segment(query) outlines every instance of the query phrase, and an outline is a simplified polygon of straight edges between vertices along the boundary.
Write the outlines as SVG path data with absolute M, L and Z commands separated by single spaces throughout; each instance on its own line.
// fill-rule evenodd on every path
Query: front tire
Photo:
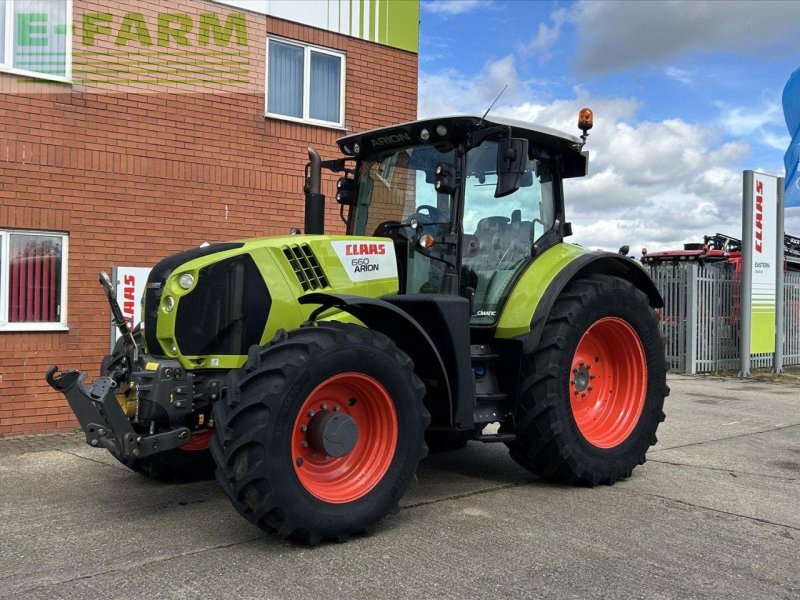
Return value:
M 217 464 L 217 479 L 236 509 L 252 523 L 283 538 L 292 537 L 313 545 L 324 539 L 346 540 L 350 535 L 367 530 L 388 513 L 399 511 L 399 500 L 414 480 L 418 461 L 428 453 L 423 437 L 430 418 L 423 404 L 425 387 L 414 373 L 412 361 L 385 336 L 352 324 L 327 323 L 278 334 L 267 346 L 251 348 L 246 365 L 228 375 L 225 398 L 213 405 L 217 431 L 210 448 Z
M 517 419 L 517 438 L 510 446 L 512 458 L 532 472 L 549 479 L 590 485 L 612 484 L 621 478 L 630 476 L 636 466 L 644 463 L 647 449 L 657 442 L 656 431 L 660 422 L 664 420 L 663 403 L 668 392 L 664 348 L 656 314 L 644 293 L 625 280 L 607 275 L 590 275 L 574 280 L 560 295 L 547 319 L 539 348 L 523 356 L 521 390 Z

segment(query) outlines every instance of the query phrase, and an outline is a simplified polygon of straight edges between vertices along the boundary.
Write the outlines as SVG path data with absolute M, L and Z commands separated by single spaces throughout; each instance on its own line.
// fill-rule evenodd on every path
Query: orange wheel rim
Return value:
M 624 442 L 630 435 L 638 423 L 644 407 L 647 388 L 647 365 L 643 347 L 638 335 L 629 323 L 618 317 L 607 317 L 598 320 L 585 332 L 578 344 L 572 362 L 569 388 L 571 408 L 576 423 L 582 435 L 590 444 L 602 448 L 613 448 Z
M 296 475 L 305 489 L 315 497 L 326 502 L 339 504 L 355 501 L 368 493 L 383 479 L 393 460 L 398 438 L 398 422 L 392 398 L 380 383 L 367 375 L 349 372 L 331 377 L 317 386 L 305 400 L 296 418 L 291 438 L 291 455 Z

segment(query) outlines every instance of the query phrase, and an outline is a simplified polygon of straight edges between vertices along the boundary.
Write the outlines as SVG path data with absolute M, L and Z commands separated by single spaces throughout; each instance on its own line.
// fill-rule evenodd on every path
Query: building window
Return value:
M 71 53 L 71 34 L 72 0 L 0 0 L 0 71 L 8 71 L 32 77 L 65 81 L 70 77 Z
M 68 237 L 64 234 L 13 230 L 0 230 L 0 331 L 21 331 L 66 329 L 66 292 Z
M 342 53 L 289 41 L 270 38 L 267 42 L 267 77 L 266 112 L 267 116 L 335 127 L 344 127 L 344 102 L 345 58 Z

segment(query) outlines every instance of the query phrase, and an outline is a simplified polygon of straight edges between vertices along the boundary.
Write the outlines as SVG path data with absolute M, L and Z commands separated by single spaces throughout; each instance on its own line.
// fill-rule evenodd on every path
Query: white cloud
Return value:
M 789 145 L 790 139 L 785 124 L 781 99 L 767 98 L 752 106 L 734 106 L 725 102 L 717 102 L 716 105 L 720 112 L 717 120 L 720 126 L 729 134 L 736 137 L 743 137 L 777 150 L 785 152 Z
M 567 10 L 563 8 L 559 8 L 552 12 L 550 17 L 553 24 L 549 25 L 544 22 L 540 23 L 536 32 L 528 43 L 521 46 L 522 53 L 539 53 L 545 58 L 549 57 L 548 50 L 557 42 L 560 37 L 562 26 L 567 20 L 568 14 Z
M 456 15 L 472 11 L 484 5 L 488 4 L 487 0 L 430 0 L 422 2 L 421 7 L 423 11 L 431 13 L 446 15 Z
M 635 3 L 610 0 L 583 0 L 570 9 L 568 19 L 579 31 L 576 64 L 579 73 L 609 73 L 633 66 L 667 62 L 671 58 L 692 51 L 728 51 L 740 54 L 754 54 L 769 48 L 797 51 L 797 40 L 800 35 L 800 2 L 765 0 L 759 2 L 727 1 L 640 1 Z
M 750 145 L 742 141 L 723 143 L 724 129 L 720 123 L 693 123 L 678 119 L 640 121 L 637 117 L 640 102 L 631 98 L 595 98 L 577 88 L 574 98 L 550 100 L 530 83 L 519 80 L 512 55 L 488 64 L 476 76 L 451 71 L 434 74 L 422 73 L 420 80 L 420 116 L 461 112 L 482 113 L 506 81 L 513 84 L 492 112 L 542 124 L 577 134 L 577 113 L 582 106 L 590 106 L 595 112 L 595 125 L 586 147 L 590 154 L 590 173 L 588 177 L 568 180 L 565 185 L 567 218 L 574 223 L 574 240 L 587 246 L 612 249 L 628 243 L 636 253 L 643 245 L 651 250 L 676 248 L 685 242 L 701 240 L 703 235 L 719 231 L 736 236 L 740 234 L 741 202 L 741 165 L 750 153 Z M 794 221 L 790 217 L 787 227 L 800 222 L 800 214 Z

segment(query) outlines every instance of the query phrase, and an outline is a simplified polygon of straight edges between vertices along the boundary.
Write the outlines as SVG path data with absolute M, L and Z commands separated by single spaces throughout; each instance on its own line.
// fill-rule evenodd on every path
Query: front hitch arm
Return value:
M 125 415 L 115 395 L 116 383 L 109 377 L 100 377 L 87 387 L 85 383 L 88 373 L 69 370 L 57 376 L 58 367 L 54 365 L 47 370 L 46 379 L 49 385 L 64 395 L 77 418 L 86 436 L 86 443 L 94 447 L 104 447 L 129 466 L 134 460 L 187 444 L 190 438 L 190 430 L 186 427 L 152 435 L 143 436 L 137 433 Z

